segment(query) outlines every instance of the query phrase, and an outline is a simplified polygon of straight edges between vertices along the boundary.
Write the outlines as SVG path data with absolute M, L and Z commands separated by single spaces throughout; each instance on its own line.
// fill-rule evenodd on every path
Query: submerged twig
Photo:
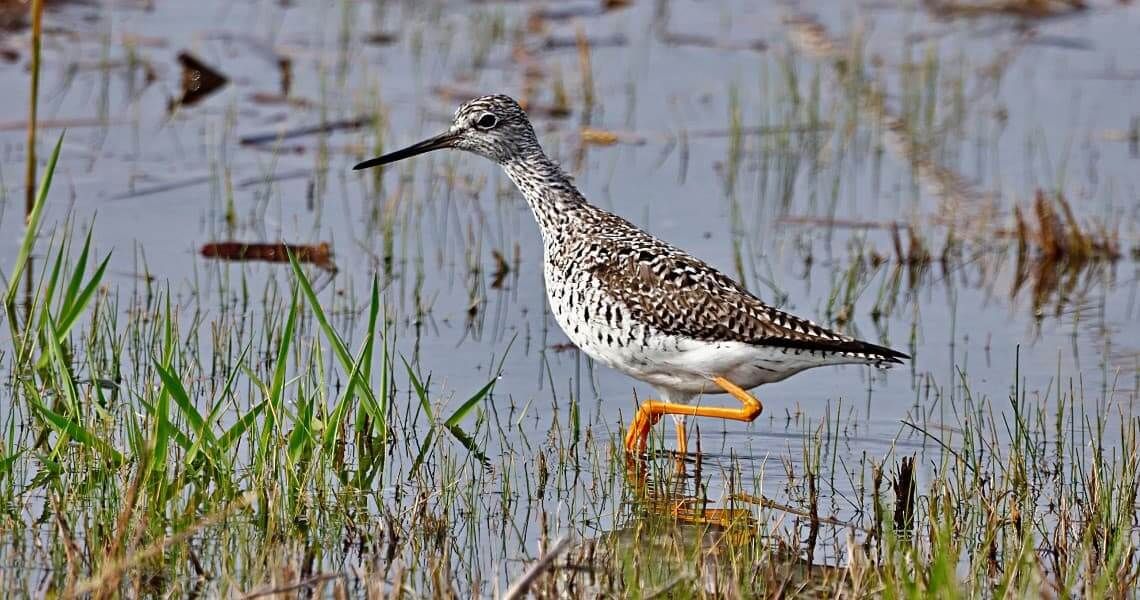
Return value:
M 364 115 L 351 118 L 313 125 L 303 126 L 280 131 L 251 134 L 239 137 L 239 144 L 246 146 L 253 146 L 293 138 L 350 129 L 357 129 L 376 121 L 374 115 Z

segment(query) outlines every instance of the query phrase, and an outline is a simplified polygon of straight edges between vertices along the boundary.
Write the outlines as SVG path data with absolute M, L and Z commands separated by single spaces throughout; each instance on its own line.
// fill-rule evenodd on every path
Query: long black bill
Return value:
M 359 163 L 354 166 L 352 170 L 359 170 L 387 164 L 434 150 L 451 147 L 454 138 L 453 134 L 449 131 L 402 149 L 368 160 Z

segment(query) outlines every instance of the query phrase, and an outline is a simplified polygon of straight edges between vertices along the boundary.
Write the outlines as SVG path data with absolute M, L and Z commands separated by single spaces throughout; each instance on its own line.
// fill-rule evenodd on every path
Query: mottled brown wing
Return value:
M 895 362 L 906 355 L 887 348 L 856 340 L 766 305 L 730 278 L 704 262 L 648 236 L 639 243 L 596 249 L 591 271 L 602 286 L 626 305 L 632 317 L 664 333 L 708 341 L 733 341 L 818 351 L 866 354 L 868 359 Z

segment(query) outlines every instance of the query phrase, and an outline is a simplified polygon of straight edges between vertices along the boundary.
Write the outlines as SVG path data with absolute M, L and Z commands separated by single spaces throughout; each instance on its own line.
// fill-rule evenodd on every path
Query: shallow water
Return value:
M 759 295 L 793 312 L 847 331 L 909 353 L 913 360 L 886 373 L 853 367 L 819 369 L 758 390 L 766 411 L 754 424 L 699 422 L 701 448 L 715 465 L 737 457 L 745 475 L 782 502 L 798 496 L 784 489 L 787 467 L 799 472 L 817 428 L 829 432 L 830 514 L 859 518 L 846 498 L 863 493 L 864 458 L 887 462 L 915 453 L 937 462 L 939 444 L 907 423 L 942 432 L 951 447 L 964 396 L 1004 412 L 1016 384 L 1031 402 L 1054 403 L 1056 382 L 1077 381 L 1088 413 L 1130 417 L 1138 375 L 1136 267 L 1127 252 L 1136 245 L 1138 156 L 1126 133 L 1137 117 L 1138 75 L 1140 8 L 1110 2 L 1071 17 L 1026 21 L 1001 16 L 938 21 L 919 6 L 856 3 L 758 7 L 753 3 L 649 2 L 572 19 L 545 18 L 545 31 L 529 31 L 524 22 L 543 5 L 528 3 L 405 3 L 381 9 L 370 3 L 202 2 L 61 6 L 49 15 L 40 114 L 47 123 L 70 121 L 45 227 L 50 233 L 70 218 L 78 231 L 93 223 L 97 251 L 113 253 L 108 284 L 123 295 L 138 294 L 143 271 L 169 287 L 182 309 L 216 315 L 242 275 L 253 289 L 290 278 L 287 265 L 221 263 L 198 256 L 201 244 L 223 240 L 332 244 L 338 271 L 321 293 L 331 306 L 363 311 L 371 276 L 379 271 L 398 351 L 458 400 L 485 384 L 501 358 L 504 368 L 491 401 L 520 423 L 505 439 L 483 432 L 490 461 L 532 474 L 537 457 L 519 444 L 569 435 L 571 399 L 577 399 L 590 444 L 610 444 L 650 389 L 561 347 L 567 341 L 545 310 L 539 237 L 526 205 L 495 166 L 470 155 L 436 154 L 378 172 L 349 171 L 361 158 L 436 134 L 466 95 L 504 91 L 549 107 L 561 81 L 573 112 L 564 120 L 535 115 L 545 148 L 571 170 L 586 197 L 731 274 Z M 1018 287 L 1015 256 L 1001 235 L 1013 230 L 1013 206 L 1028 210 L 1038 188 L 1063 191 L 1081 221 L 1107 224 L 1120 234 L 1126 256 L 1115 264 L 1080 271 L 1075 285 L 1032 288 L 1040 273 Z M 861 68 L 894 117 L 907 117 L 934 163 L 959 174 L 964 186 L 950 194 L 884 132 L 884 122 L 839 84 L 839 68 Z M 615 500 L 592 497 L 591 481 L 615 475 L 591 465 L 582 478 L 546 493 L 561 508 L 548 530 L 583 533 L 615 526 Z M 7 126 L 0 133 L 0 175 L 4 191 L 0 261 L 11 263 L 22 232 L 23 131 Z M 176 53 L 185 48 L 232 79 L 220 93 L 170 114 L 167 103 L 179 93 Z M 530 509 L 513 514 L 518 541 L 477 558 L 484 583 L 503 580 L 539 549 Z M 936 258 L 928 268 L 901 271 L 895 292 L 891 224 L 913 225 Z M 375 114 L 384 124 L 292 138 L 256 147 L 240 144 L 241 137 Z M 21 93 L 0 95 L 4 123 L 21 123 L 26 111 L 26 56 L 0 68 L 0 81 Z M 844 66 L 803 39 L 803 18 L 812 17 L 842 49 L 861 39 L 862 64 Z M 579 58 L 573 42 L 577 26 L 596 42 L 589 52 L 595 105 L 587 115 Z M 645 143 L 582 147 L 577 130 L 586 123 Z M 292 59 L 290 105 L 254 98 L 280 92 L 279 55 Z M 966 243 L 963 257 L 937 261 L 949 231 Z M 503 533 L 481 525 L 465 543 L 481 548 Z M 725 484 L 715 468 L 704 471 L 713 500 Z M 494 251 L 512 268 L 496 289 Z M 851 267 L 874 252 L 888 259 L 881 267 Z M 44 157 L 57 133 L 44 130 L 37 153 Z M 892 297 L 895 305 L 876 320 L 871 313 Z M 10 34 L 4 45 L 22 47 L 23 34 Z M 734 112 L 743 134 L 732 135 Z

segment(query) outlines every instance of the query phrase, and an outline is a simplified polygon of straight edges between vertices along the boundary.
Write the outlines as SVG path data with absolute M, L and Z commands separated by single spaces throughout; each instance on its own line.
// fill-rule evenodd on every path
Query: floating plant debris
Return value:
M 287 263 L 290 254 L 294 255 L 299 262 L 311 264 L 329 271 L 336 271 L 336 267 L 332 260 L 331 246 L 326 242 L 308 245 L 300 245 L 280 243 L 252 243 L 229 241 L 225 242 L 212 242 L 203 245 L 200 252 L 203 257 L 229 261 L 255 261 Z
M 510 266 L 503 254 L 497 250 L 492 250 L 492 256 L 496 265 L 495 270 L 492 275 L 492 280 L 491 287 L 494 289 L 502 289 L 506 277 L 511 271 Z
M 645 136 L 631 132 L 621 132 L 588 127 L 584 127 L 579 130 L 579 135 L 582 142 L 587 144 L 605 146 L 617 144 L 638 145 L 645 144 L 647 140 Z
M 1004 15 L 1025 18 L 1048 18 L 1084 10 L 1088 7 L 1083 0 L 999 0 L 975 2 L 960 2 L 952 0 L 928 0 L 923 3 L 935 16 L 946 18 L 961 17 L 975 17 L 991 15 Z
M 364 35 L 364 42 L 370 45 L 385 46 L 393 44 L 400 40 L 400 36 L 399 32 L 393 31 L 376 31 Z
M 182 68 L 181 83 L 182 97 L 176 100 L 172 100 L 170 104 L 170 110 L 180 106 L 191 106 L 211 95 L 228 83 L 228 78 L 224 75 L 187 52 L 179 52 L 177 59 Z

